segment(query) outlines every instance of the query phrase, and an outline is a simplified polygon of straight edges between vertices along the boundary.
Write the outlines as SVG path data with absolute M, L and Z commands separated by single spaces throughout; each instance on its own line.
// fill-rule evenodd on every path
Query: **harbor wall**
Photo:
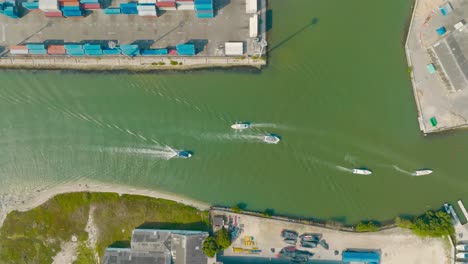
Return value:
M 263 58 L 245 57 L 184 57 L 180 56 L 174 57 L 146 57 L 142 56 L 134 57 L 112 56 L 92 57 L 74 57 L 54 56 L 48 55 L 46 56 L 16 56 L 0 57 L 0 68 L 11 69 L 59 69 L 82 70 L 137 70 L 141 71 L 160 70 L 194 69 L 220 67 L 232 67 L 247 66 L 259 68 L 267 64 Z

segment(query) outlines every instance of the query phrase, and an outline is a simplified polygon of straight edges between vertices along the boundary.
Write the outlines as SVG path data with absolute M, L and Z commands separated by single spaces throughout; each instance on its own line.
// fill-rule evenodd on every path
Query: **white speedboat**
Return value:
M 461 259 L 468 259 L 468 253 L 457 253 L 456 256 L 456 258 Z
M 369 175 L 372 174 L 372 171 L 371 171 L 367 169 L 353 169 L 352 173 L 355 174 L 365 175 Z
M 185 151 L 185 150 L 183 151 L 179 151 L 177 154 L 178 157 L 183 158 L 190 158 L 192 155 L 190 151 Z
M 460 244 L 462 245 L 457 245 L 456 247 L 457 251 L 468 251 L 468 245 Z
M 271 144 L 277 144 L 280 140 L 280 138 L 278 136 L 274 135 L 266 135 L 263 140 L 265 142 Z
M 427 169 L 423 169 L 425 170 L 419 170 L 415 171 L 414 176 L 421 176 L 430 174 L 434 171 Z
M 241 130 L 243 130 L 251 127 L 251 124 L 248 122 L 237 122 L 232 125 L 231 126 L 232 129 Z

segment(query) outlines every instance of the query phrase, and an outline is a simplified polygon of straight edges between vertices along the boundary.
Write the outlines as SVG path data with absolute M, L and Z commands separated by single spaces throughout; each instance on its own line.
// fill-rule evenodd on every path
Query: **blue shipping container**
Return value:
M 34 50 L 29 50 L 29 54 L 38 55 L 45 55 L 47 54 L 47 50 L 45 49 L 32 49 Z
M 46 49 L 45 45 L 43 44 L 33 44 L 27 43 L 26 46 L 29 50 L 38 49 L 43 50 L 41 49 Z
M 214 18 L 214 13 L 197 13 L 197 18 Z
M 119 8 L 106 8 L 108 9 L 104 9 L 104 13 L 108 15 L 121 14 L 121 9 Z
M 124 55 L 131 56 L 135 56 L 140 55 L 140 50 L 138 49 L 134 49 L 132 50 L 122 50 L 122 52 Z
M 81 10 L 64 10 L 63 13 L 64 16 L 67 17 L 79 17 L 83 15 Z
M 83 49 L 67 49 L 66 52 L 69 55 L 85 55 L 85 53 Z
M 23 1 L 22 6 L 25 8 L 30 10 L 34 10 L 39 8 L 39 2 L 24 2 Z
M 60 9 L 63 11 L 75 11 L 75 10 L 79 11 L 82 9 L 78 6 L 64 6 Z
M 130 50 L 139 49 L 139 46 L 135 44 L 123 44 L 125 45 L 120 45 L 120 49 L 123 50 Z
M 168 49 L 146 49 L 141 51 L 141 55 L 146 56 L 163 55 L 168 55 Z
M 118 49 L 103 49 L 103 54 L 106 55 L 120 55 L 121 53 L 122 52 Z
M 86 52 L 86 54 L 93 56 L 99 56 L 103 54 L 102 50 L 100 49 L 98 50 L 88 50 L 84 51 Z
M 87 43 L 83 45 L 83 48 L 86 50 L 101 50 L 102 48 L 100 44 L 91 44 Z
M 80 44 L 66 44 L 64 45 L 65 49 L 82 49 L 82 45 Z

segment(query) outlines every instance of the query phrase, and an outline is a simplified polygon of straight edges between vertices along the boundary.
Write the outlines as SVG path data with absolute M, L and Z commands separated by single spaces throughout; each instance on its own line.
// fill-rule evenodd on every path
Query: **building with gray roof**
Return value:
M 208 259 L 204 254 L 202 250 L 202 244 L 204 240 L 208 236 L 208 232 L 196 231 L 170 230 L 148 229 L 136 229 L 132 231 L 131 248 L 114 248 L 110 247 L 105 250 L 103 262 L 106 264 L 204 264 L 208 263 Z

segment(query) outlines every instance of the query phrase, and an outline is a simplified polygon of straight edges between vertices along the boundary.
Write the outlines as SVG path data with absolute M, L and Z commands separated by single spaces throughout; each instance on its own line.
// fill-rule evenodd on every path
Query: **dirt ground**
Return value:
M 238 226 L 243 225 L 243 231 L 237 239 L 233 242 L 232 246 L 223 252 L 225 256 L 254 256 L 270 258 L 274 258 L 283 247 L 291 246 L 283 242 L 280 234 L 283 229 L 287 229 L 296 231 L 300 234 L 305 233 L 318 233 L 322 234 L 322 239 L 326 240 L 330 248 L 327 250 L 320 246 L 313 249 L 306 249 L 299 246 L 297 248 L 303 250 L 308 250 L 314 253 L 312 259 L 331 260 L 341 260 L 341 251 L 348 249 L 364 249 L 375 250 L 381 252 L 381 264 L 437 264 L 450 263 L 450 246 L 448 240 L 429 238 L 423 239 L 414 235 L 408 230 L 397 228 L 387 230 L 379 232 L 367 233 L 359 233 L 343 232 L 305 225 L 231 213 L 219 212 L 211 212 L 216 215 L 222 215 L 224 214 L 232 219 L 237 215 L 237 220 Z M 256 247 L 261 250 L 261 254 L 234 253 L 232 247 L 247 248 Z M 254 245 L 250 246 L 245 246 L 243 242 L 246 236 L 253 236 Z M 334 255 L 336 249 L 340 254 Z

